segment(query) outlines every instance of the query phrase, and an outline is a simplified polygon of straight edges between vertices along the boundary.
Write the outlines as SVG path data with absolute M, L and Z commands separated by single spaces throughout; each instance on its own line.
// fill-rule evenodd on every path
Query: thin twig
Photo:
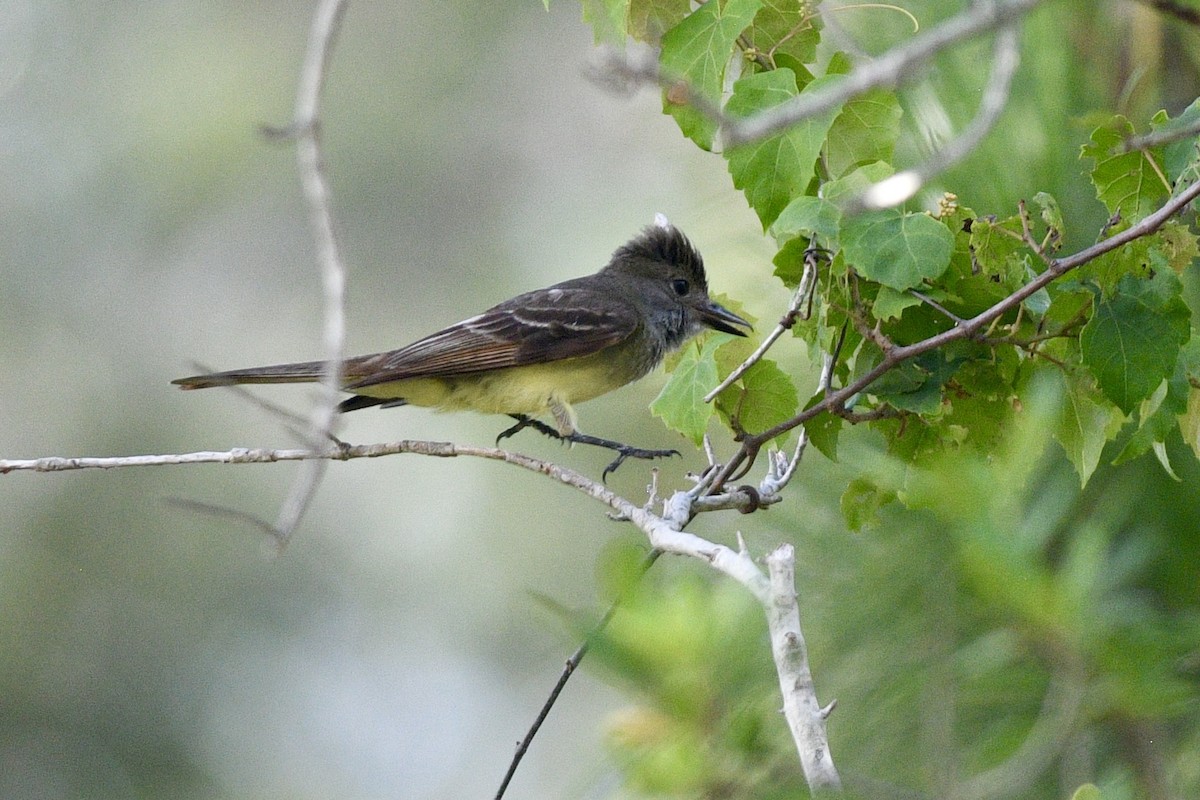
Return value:
M 609 607 L 603 616 L 587 635 L 575 651 L 566 661 L 558 679 L 525 736 L 518 744 L 517 748 L 495 796 L 495 800 L 501 800 L 530 746 L 569 680 L 589 650 L 593 640 L 605 630 L 621 605 L 627 599 L 627 595 L 618 597 Z M 640 583 L 641 579 L 663 552 L 656 550 L 651 550 L 642 561 L 637 579 L 629 589 L 629 593 Z
M 342 381 L 342 360 L 344 356 L 346 270 L 339 251 L 333 218 L 331 192 L 325 174 L 320 138 L 320 103 L 334 43 L 347 4 L 345 0 L 321 0 L 314 14 L 307 51 L 301 70 L 290 131 L 296 140 L 297 164 L 307 204 L 322 278 L 324 305 L 323 335 L 326 358 L 322 379 L 324 391 L 313 413 L 311 428 L 312 444 L 332 435 L 338 396 Z M 326 461 L 315 460 L 307 463 L 298 475 L 280 510 L 275 526 L 282 543 L 286 543 L 312 501 L 324 473 Z
M 1001 226 L 993 229 L 1016 237 L 1038 256 L 1040 260 L 1048 266 L 1052 264 L 1053 258 L 1048 251 L 1047 246 L 1056 233 L 1052 228 L 1048 228 L 1045 238 L 1040 241 L 1035 237 L 1026 201 L 1022 198 L 1018 203 L 1018 214 L 1022 227 L 1022 231 L 1019 237 Z
M 775 453 L 773 464 L 775 473 L 773 482 L 763 487 L 780 494 L 795 475 L 809 443 L 809 436 L 806 428 L 802 427 L 797 437 L 797 442 L 789 461 L 783 453 Z M 827 392 L 832 384 L 833 376 L 845 339 L 846 328 L 844 324 L 832 352 L 824 354 L 821 374 L 819 379 L 817 391 L 821 393 Z M 772 477 L 770 472 L 768 478 Z
M 806 254 L 804 270 L 799 284 L 785 313 L 775 327 L 750 356 L 736 368 L 715 388 L 703 398 L 704 402 L 711 403 L 721 393 L 742 377 L 748 369 L 763 358 L 766 353 L 783 334 L 794 326 L 800 309 L 811 296 L 817 272 L 816 264 L 819 257 L 810 257 Z
M 909 293 L 925 304 L 929 306 L 943 315 L 956 325 L 960 324 L 964 320 L 927 295 L 914 289 L 908 289 Z

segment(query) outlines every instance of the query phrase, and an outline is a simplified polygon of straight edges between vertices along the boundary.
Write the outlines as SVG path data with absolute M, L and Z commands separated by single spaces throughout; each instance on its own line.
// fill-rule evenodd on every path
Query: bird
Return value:
M 710 299 L 702 256 L 688 238 L 660 214 L 655 221 L 618 249 L 599 272 L 519 295 L 395 350 L 343 359 L 341 389 L 352 395 L 337 406 L 341 413 L 372 407 L 421 406 L 443 411 L 469 410 L 509 416 L 517 422 L 499 435 L 496 443 L 528 426 L 560 441 L 605 447 L 618 455 L 601 474 L 604 479 L 628 458 L 646 459 L 677 455 L 678 451 L 640 448 L 581 433 L 573 406 L 621 387 L 648 374 L 671 352 L 707 328 L 742 337 L 751 323 Z M 171 382 L 187 390 L 239 384 L 271 384 L 321 381 L 327 361 L 308 361 L 225 371 L 179 378 Z M 545 414 L 553 420 L 553 426 L 537 418 Z

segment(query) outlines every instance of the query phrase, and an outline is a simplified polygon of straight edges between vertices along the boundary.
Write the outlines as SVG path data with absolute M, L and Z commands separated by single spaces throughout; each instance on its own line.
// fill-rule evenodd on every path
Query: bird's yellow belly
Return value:
M 587 357 L 472 373 L 451 377 L 413 378 L 361 387 L 351 390 L 356 394 L 377 398 L 402 399 L 408 404 L 448 411 L 471 410 L 484 413 L 535 415 L 591 399 L 621 386 L 639 376 L 620 374 L 612 368 L 611 360 Z

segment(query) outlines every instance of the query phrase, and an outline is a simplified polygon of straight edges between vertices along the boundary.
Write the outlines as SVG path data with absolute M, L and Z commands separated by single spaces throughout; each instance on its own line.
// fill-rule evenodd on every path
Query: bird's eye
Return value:
M 679 278 L 672 280 L 671 285 L 673 290 L 677 296 L 683 296 L 687 294 L 690 288 L 689 282 L 686 279 Z

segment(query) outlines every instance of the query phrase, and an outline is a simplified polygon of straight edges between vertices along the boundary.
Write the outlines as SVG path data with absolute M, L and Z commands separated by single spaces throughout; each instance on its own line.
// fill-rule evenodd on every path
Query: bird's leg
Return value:
M 512 436 L 527 427 L 532 428 L 554 439 L 563 440 L 563 436 L 551 426 L 541 421 L 523 414 L 510 414 L 510 416 L 518 422 L 502 432 L 496 438 L 497 445 L 502 440 Z
M 602 472 L 602 480 L 606 480 L 607 476 L 618 468 L 628 458 L 649 459 L 681 455 L 678 451 L 673 449 L 648 449 L 635 447 L 618 442 L 588 435 L 575 431 L 562 433 L 546 423 L 528 416 L 512 414 L 512 418 L 516 419 L 517 423 L 504 431 L 497 437 L 497 442 L 514 434 L 527 427 L 532 428 L 552 438 L 571 443 L 585 444 L 613 450 L 619 455 Z

